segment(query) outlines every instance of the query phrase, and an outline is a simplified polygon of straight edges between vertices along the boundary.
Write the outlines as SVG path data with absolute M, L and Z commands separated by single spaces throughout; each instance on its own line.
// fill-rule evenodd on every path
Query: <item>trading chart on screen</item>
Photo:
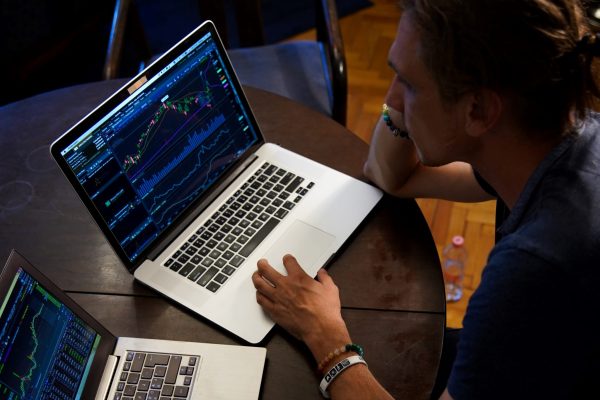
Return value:
M 258 137 L 239 98 L 213 40 L 207 35 L 185 53 L 169 65 L 150 82 L 140 89 L 136 97 L 100 124 L 84 134 L 78 144 L 63 151 L 63 156 L 92 200 L 98 211 L 129 258 L 134 260 L 160 232 L 164 230 L 241 156 L 243 152 L 255 143 Z
M 80 395 L 98 344 L 101 337 L 41 286 L 29 275 L 21 270 L 15 278 L 8 296 L 4 300 L 0 314 L 0 399 L 75 399 Z

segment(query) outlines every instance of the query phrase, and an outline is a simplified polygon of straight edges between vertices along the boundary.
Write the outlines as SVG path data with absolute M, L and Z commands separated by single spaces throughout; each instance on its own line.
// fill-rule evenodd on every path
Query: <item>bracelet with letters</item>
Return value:
M 342 360 L 330 369 L 325 375 L 321 381 L 319 387 L 322 395 L 326 398 L 331 398 L 327 390 L 332 381 L 344 371 L 350 367 L 357 364 L 362 364 L 367 365 L 362 356 L 356 355 L 357 356 L 352 356 Z

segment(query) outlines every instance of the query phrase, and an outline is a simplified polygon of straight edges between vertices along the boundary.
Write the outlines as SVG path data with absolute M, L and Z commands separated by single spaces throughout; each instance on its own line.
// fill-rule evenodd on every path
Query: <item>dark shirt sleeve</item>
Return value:
M 490 260 L 483 273 L 480 285 L 470 300 L 464 320 L 455 362 L 448 383 L 449 394 L 456 400 L 469 399 L 494 399 L 573 398 L 573 383 L 578 379 L 572 367 L 581 363 L 577 341 L 572 332 L 576 314 L 565 299 L 572 294 L 565 292 L 566 279 L 559 270 L 547 262 L 523 250 L 508 247 L 505 251 L 497 248 L 490 256 Z

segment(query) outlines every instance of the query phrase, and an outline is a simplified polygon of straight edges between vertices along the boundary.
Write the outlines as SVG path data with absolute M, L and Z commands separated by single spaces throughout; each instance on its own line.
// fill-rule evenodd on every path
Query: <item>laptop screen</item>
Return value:
M 98 333 L 76 315 L 59 300 L 44 289 L 39 282 L 21 268 L 19 268 L 2 303 L 0 310 L 0 393 L 1 399 L 72 399 L 81 398 L 101 337 Z
M 132 262 L 193 203 L 207 191 L 260 137 L 244 104 L 237 81 L 228 68 L 213 32 L 209 31 L 192 43 L 185 41 L 187 49 L 151 76 L 143 75 L 128 88 L 133 94 L 96 123 L 65 146 L 60 153 L 125 254 Z

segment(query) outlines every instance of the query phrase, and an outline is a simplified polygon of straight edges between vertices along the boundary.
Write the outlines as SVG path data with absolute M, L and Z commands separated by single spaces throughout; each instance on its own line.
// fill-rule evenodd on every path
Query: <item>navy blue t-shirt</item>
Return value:
M 580 128 L 577 134 L 564 139 L 544 160 L 533 173 L 508 218 L 501 227 L 502 238 L 490 253 L 479 287 L 470 300 L 464 320 L 455 362 L 448 383 L 449 392 L 454 399 L 565 399 L 599 397 L 596 383 L 600 381 L 600 115 L 592 114 Z

